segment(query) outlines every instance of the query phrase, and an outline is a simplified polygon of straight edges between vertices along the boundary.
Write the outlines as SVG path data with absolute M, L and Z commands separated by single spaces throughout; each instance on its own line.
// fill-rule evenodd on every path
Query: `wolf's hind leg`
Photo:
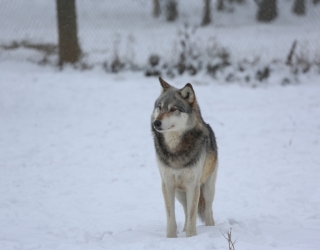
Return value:
M 202 184 L 201 191 L 205 205 L 203 210 L 201 212 L 199 209 L 199 214 L 202 221 L 204 221 L 206 226 L 214 226 L 215 224 L 213 216 L 212 207 L 213 199 L 214 201 L 215 189 L 216 172 L 215 170 L 203 185 Z

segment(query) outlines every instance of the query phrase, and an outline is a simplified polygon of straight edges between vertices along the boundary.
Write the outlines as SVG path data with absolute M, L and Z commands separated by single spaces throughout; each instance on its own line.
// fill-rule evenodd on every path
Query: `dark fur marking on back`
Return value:
M 205 124 L 207 129 L 209 132 L 209 148 L 217 154 L 218 147 L 217 146 L 215 135 L 210 125 L 209 124 Z

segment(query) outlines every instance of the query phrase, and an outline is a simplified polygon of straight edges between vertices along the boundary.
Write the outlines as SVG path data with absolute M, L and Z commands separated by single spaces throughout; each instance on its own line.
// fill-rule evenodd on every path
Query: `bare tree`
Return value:
M 270 22 L 274 20 L 277 16 L 277 1 L 275 0 L 256 0 L 255 2 L 257 3 L 259 8 L 258 7 L 257 20 L 259 21 L 266 22 Z
M 161 12 L 160 3 L 159 1 L 161 0 L 153 0 L 153 16 L 155 17 L 159 17 L 159 16 Z
M 168 22 L 172 22 L 176 20 L 178 16 L 178 11 L 177 2 L 174 0 L 167 0 L 165 8 L 166 8 L 166 19 Z
M 217 10 L 220 11 L 224 11 L 225 9 L 225 5 L 224 0 L 217 0 Z
M 76 11 L 75 4 L 75 0 L 56 0 L 57 8 L 58 29 L 59 39 L 59 63 L 62 64 L 66 62 L 70 63 L 74 63 L 78 61 L 81 54 L 81 50 L 78 41 L 77 32 Z
M 211 23 L 211 0 L 204 0 L 204 8 L 203 17 L 201 25 L 204 26 L 209 25 L 207 24 Z
M 305 15 L 306 13 L 305 0 L 295 0 L 292 11 L 297 15 Z

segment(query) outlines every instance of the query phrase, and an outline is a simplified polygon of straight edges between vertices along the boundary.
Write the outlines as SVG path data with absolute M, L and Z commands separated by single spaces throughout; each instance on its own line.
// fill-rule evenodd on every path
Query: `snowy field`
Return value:
M 160 177 L 156 164 L 150 128 L 150 116 L 160 89 L 157 78 L 146 78 L 139 74 L 108 75 L 101 70 L 96 70 L 81 72 L 69 69 L 60 72 L 53 68 L 24 63 L 0 61 L 0 250 L 27 249 L 68 249 L 227 249 L 227 242 L 220 233 L 232 229 L 236 250 L 249 249 L 256 250 L 263 249 L 291 250 L 320 249 L 320 94 L 319 75 L 306 75 L 301 84 L 283 87 L 278 85 L 252 88 L 235 85 L 222 85 L 205 77 L 177 78 L 168 82 L 180 88 L 189 81 L 193 83 L 205 121 L 211 124 L 216 134 L 219 148 L 220 163 L 214 207 L 216 226 L 207 228 L 198 222 L 197 227 L 198 235 L 187 239 L 182 231 L 184 216 L 181 206 L 177 204 L 178 239 L 165 239 L 166 219 Z

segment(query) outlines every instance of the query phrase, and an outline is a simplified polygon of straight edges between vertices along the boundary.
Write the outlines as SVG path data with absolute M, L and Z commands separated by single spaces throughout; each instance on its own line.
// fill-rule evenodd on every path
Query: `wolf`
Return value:
M 162 191 L 165 204 L 167 219 L 167 229 L 166 233 L 168 238 L 172 238 L 177 237 L 177 226 L 175 216 L 175 196 L 182 205 L 185 215 L 185 222 L 183 231 L 185 231 L 187 237 L 196 236 L 196 223 L 197 213 L 206 226 L 215 226 L 212 210 L 212 204 L 214 199 L 215 189 L 215 185 L 218 167 L 218 150 L 215 135 L 209 124 L 205 123 L 201 115 L 200 109 L 192 86 L 189 82 L 181 89 L 177 89 L 159 77 L 159 79 L 162 89 L 161 94 L 155 102 L 151 120 L 151 124 L 157 162 L 162 181 Z

